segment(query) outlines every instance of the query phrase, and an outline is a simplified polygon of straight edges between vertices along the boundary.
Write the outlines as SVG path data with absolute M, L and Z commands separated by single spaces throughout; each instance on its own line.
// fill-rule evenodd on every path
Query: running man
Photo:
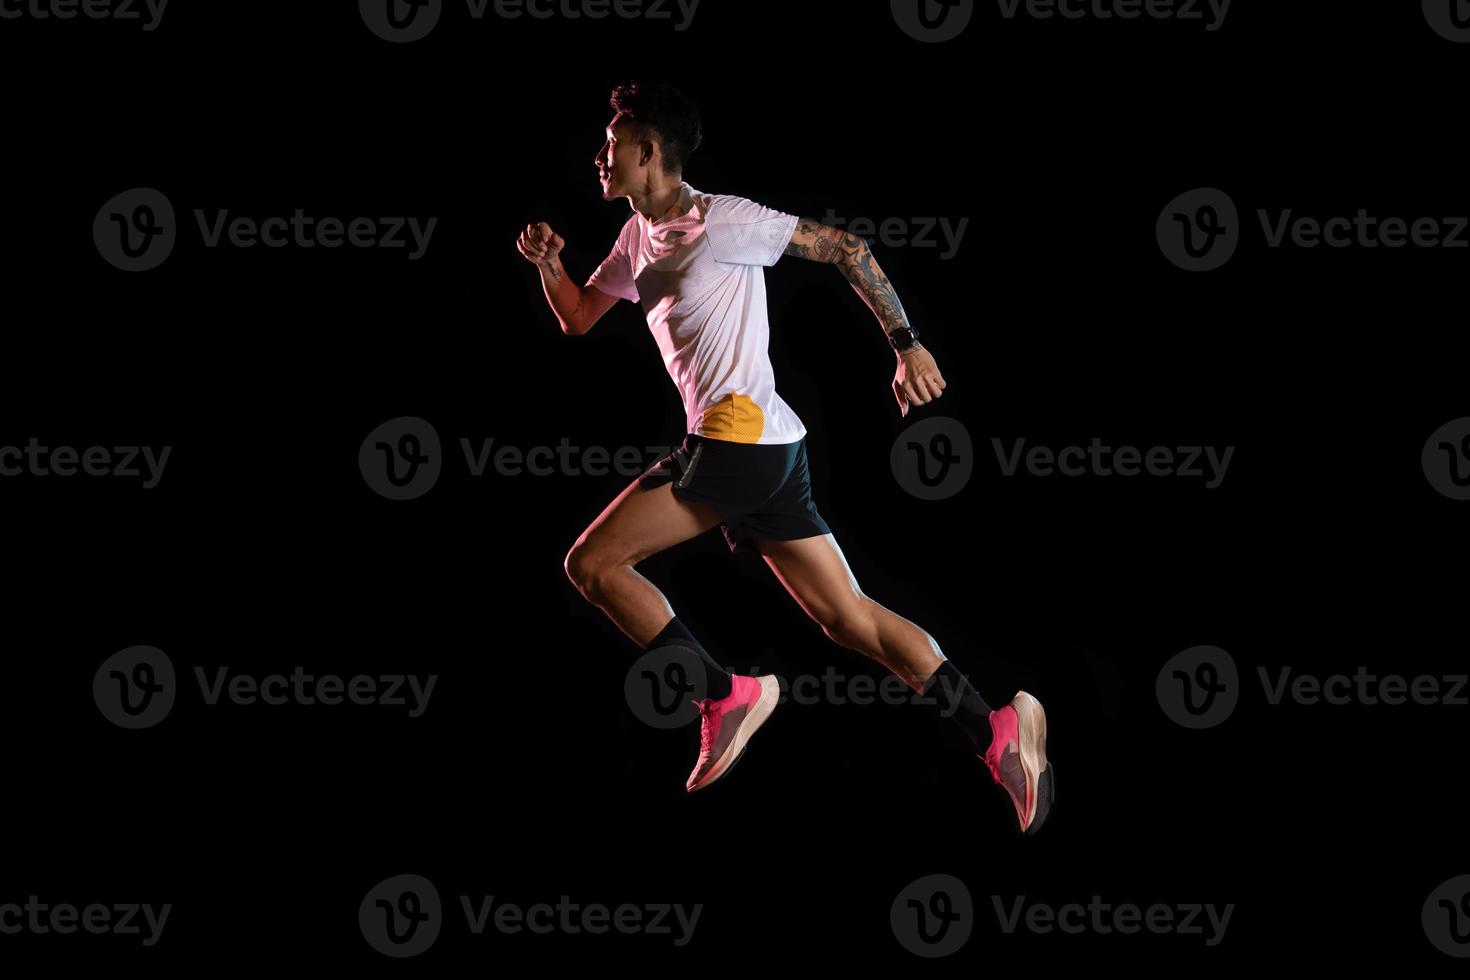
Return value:
M 639 302 L 687 413 L 683 444 L 628 485 L 577 538 L 563 564 L 572 583 L 644 651 L 678 644 L 691 650 L 705 669 L 707 697 L 699 700 L 702 749 L 685 788 L 692 793 L 728 772 L 775 706 L 780 692 L 775 677 L 729 674 L 715 662 L 675 614 L 662 592 L 635 569 L 637 562 L 721 524 L 730 551 L 758 553 L 795 600 L 835 643 L 880 662 L 923 696 L 933 712 L 960 724 L 996 783 L 1011 797 L 1022 833 L 1035 833 L 1050 812 L 1055 781 L 1045 753 L 1046 721 L 1040 701 L 1023 691 L 993 711 L 927 632 L 864 594 L 812 499 L 802 421 L 774 390 L 763 270 L 785 254 L 837 267 L 873 312 L 897 356 L 892 389 L 902 414 L 942 396 L 946 382 L 909 323 L 893 288 L 863 238 L 732 195 L 705 193 L 683 180 L 683 167 L 702 139 L 699 110 L 672 86 L 631 83 L 613 89 L 613 114 L 595 161 L 605 201 L 626 198 L 632 210 L 609 254 L 581 288 L 559 261 L 565 241 L 544 222 L 528 225 L 516 244 L 521 254 L 538 267 L 547 300 L 567 335 L 585 335 L 618 299 Z

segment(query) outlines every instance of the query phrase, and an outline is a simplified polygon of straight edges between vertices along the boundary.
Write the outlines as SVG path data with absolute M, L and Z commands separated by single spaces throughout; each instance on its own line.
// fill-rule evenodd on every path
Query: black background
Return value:
M 452 2 L 429 38 L 395 46 L 367 31 L 354 4 L 177 4 L 151 33 L 130 22 L 0 20 L 8 136 L 2 444 L 173 446 L 162 482 L 24 476 L 0 480 L 6 563 L 5 852 L 0 901 L 174 903 L 157 947 L 119 936 L 0 936 L 0 962 L 93 957 L 191 971 L 301 964 L 353 971 L 649 964 L 728 973 L 786 967 L 1011 970 L 1060 964 L 1246 965 L 1275 950 L 1310 968 L 1382 962 L 1452 970 L 1419 924 L 1425 897 L 1469 868 L 1460 805 L 1466 706 L 1266 705 L 1255 671 L 1463 673 L 1465 505 L 1435 493 L 1419 464 L 1428 434 L 1466 410 L 1462 250 L 1267 249 L 1254 212 L 1447 218 L 1466 213 L 1460 96 L 1470 51 L 1430 31 L 1418 6 L 1236 3 L 1217 32 L 1197 22 L 1006 19 L 985 2 L 959 39 L 924 45 L 899 30 L 886 4 L 702 3 L 687 31 L 666 20 L 481 20 Z M 803 215 L 970 219 L 959 249 L 874 246 L 949 385 L 942 399 L 901 418 L 889 388 L 894 361 L 864 304 L 835 270 L 787 258 L 766 272 L 778 390 L 806 423 L 815 499 L 867 593 L 927 629 L 994 707 L 1023 687 L 1046 703 L 1060 795 L 1044 832 L 1028 840 L 962 738 L 906 705 L 785 705 L 727 781 L 686 795 L 698 733 L 648 729 L 630 713 L 621 684 L 637 650 L 564 576 L 565 552 L 627 476 L 469 477 L 457 443 L 665 447 L 683 436 L 682 409 L 636 304 L 620 303 L 585 337 L 563 336 L 514 240 L 528 221 L 551 222 L 580 281 L 601 261 L 629 210 L 601 200 L 593 168 L 613 84 L 631 76 L 673 81 L 700 102 L 707 138 L 684 172 L 691 185 Z M 830 643 L 754 556 L 731 556 L 716 530 L 639 565 L 716 657 L 739 670 L 884 676 L 882 668 Z M 514 902 L 705 903 L 692 944 L 654 936 L 468 936 L 455 905 L 460 893 Z M 263 673 L 439 674 L 426 714 L 362 707 L 202 706 L 193 667 Z M 438 216 L 429 250 L 203 248 L 192 209 L 267 218 L 299 208 L 318 217 Z M 1002 477 L 990 440 L 1084 446 L 1094 435 L 1113 445 L 1237 447 L 1219 489 L 1192 478 Z M 1185 936 L 1003 934 L 989 896 L 1059 904 L 1111 901 L 1236 904 L 1223 944 Z M 417 960 L 390 962 L 363 942 L 355 910 L 373 884 L 401 872 L 428 876 L 452 908 L 441 940 Z M 137 733 L 107 723 L 88 693 L 100 662 L 134 643 L 159 646 L 189 681 L 166 721 Z M 1248 229 L 1236 255 L 1217 272 L 1186 274 L 1161 255 L 1153 222 L 1175 195 L 1202 185 L 1230 193 Z M 1187 732 L 1160 712 L 1153 681 L 1169 656 L 1201 643 L 1229 650 L 1247 682 L 1239 709 L 1218 728 Z M 382 421 L 409 414 L 432 422 L 446 446 L 445 474 L 424 498 L 394 503 L 370 491 L 356 465 L 359 443 Z M 955 956 L 927 962 L 904 951 L 889 928 L 889 903 L 913 879 L 940 872 L 964 879 L 976 903 L 975 933 Z M 133 186 L 161 189 L 180 215 L 180 242 L 162 267 L 130 275 L 104 262 L 90 233 L 103 202 Z M 888 451 L 905 426 L 940 413 L 961 421 L 975 440 L 975 477 L 956 497 L 922 502 L 895 482 Z

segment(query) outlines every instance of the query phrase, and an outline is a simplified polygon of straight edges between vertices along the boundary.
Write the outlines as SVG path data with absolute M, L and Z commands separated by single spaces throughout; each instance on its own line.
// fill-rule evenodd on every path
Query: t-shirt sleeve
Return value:
M 709 238 L 713 255 L 718 261 L 751 265 L 772 266 L 783 255 L 799 220 L 798 216 L 764 206 L 746 198 L 730 195 L 717 195 L 712 201 L 705 231 Z
M 627 246 L 627 234 L 620 233 L 609 254 L 594 271 L 586 283 L 586 287 L 595 287 L 608 294 L 633 302 L 640 300 L 633 274 Z

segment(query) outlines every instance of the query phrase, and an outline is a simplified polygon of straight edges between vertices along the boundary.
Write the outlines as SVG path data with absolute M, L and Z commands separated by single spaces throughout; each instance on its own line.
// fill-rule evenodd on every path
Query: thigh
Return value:
M 633 563 L 704 532 L 722 521 L 719 511 L 712 504 L 681 499 L 673 495 L 673 486 L 670 482 L 645 490 L 636 478 L 601 513 L 583 532 L 574 546 L 574 550 L 584 550 L 614 561 Z
M 781 583 L 808 615 L 823 625 L 838 622 L 855 613 L 866 598 L 832 533 L 792 540 L 759 539 L 753 543 Z

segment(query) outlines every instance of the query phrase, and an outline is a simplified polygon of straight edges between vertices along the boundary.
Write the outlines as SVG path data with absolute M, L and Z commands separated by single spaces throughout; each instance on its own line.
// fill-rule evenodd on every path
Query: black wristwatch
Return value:
M 899 327 L 890 332 L 887 336 L 891 345 L 897 353 L 902 353 L 908 351 L 918 344 L 918 332 L 908 327 Z

